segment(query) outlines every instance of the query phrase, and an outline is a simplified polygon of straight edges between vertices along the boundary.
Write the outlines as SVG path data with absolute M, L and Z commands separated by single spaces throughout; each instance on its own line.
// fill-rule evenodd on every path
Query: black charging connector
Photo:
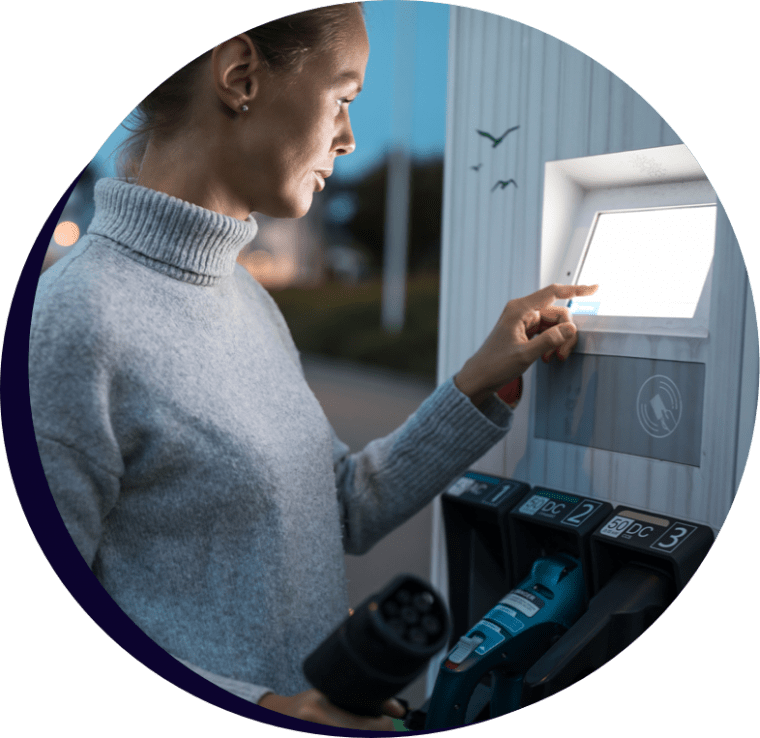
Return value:
M 401 575 L 376 594 L 365 600 L 304 662 L 304 674 L 311 684 L 326 695 L 332 703 L 351 713 L 375 717 L 382 715 L 382 704 L 412 682 L 423 670 L 431 657 L 445 647 L 450 633 L 450 619 L 443 600 L 428 583 L 411 575 Z

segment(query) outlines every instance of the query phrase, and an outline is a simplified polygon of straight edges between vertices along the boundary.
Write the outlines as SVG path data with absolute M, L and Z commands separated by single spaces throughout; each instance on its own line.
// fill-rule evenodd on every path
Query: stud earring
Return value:
M 241 112 L 247 112 L 248 110 L 248 106 L 244 104 L 244 105 L 241 106 Z

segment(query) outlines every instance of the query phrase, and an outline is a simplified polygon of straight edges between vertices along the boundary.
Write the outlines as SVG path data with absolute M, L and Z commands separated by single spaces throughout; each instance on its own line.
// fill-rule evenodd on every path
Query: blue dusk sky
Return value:
M 363 3 L 371 49 L 363 91 L 351 105 L 351 118 L 358 149 L 352 154 L 338 159 L 335 174 L 350 179 L 358 177 L 378 163 L 393 140 L 400 138 L 407 142 L 413 155 L 422 157 L 442 154 L 445 140 L 445 123 L 449 14 L 449 4 L 390 0 L 373 0 Z M 102 176 L 113 176 L 112 151 L 128 134 L 120 124 L 93 159 Z

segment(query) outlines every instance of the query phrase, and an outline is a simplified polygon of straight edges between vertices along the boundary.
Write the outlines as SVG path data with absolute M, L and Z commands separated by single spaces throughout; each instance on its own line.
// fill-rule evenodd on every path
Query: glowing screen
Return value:
M 580 284 L 600 284 L 597 293 L 589 298 L 581 298 L 572 302 L 570 308 L 571 313 L 617 316 L 693 318 L 713 258 L 717 209 L 715 205 L 700 206 L 664 208 L 599 213 L 585 251 L 576 282 Z

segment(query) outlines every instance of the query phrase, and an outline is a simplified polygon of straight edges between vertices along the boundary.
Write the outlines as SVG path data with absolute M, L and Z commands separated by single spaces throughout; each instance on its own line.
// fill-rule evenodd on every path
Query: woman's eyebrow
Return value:
M 356 82 L 358 87 L 357 94 L 362 90 L 362 79 L 361 75 L 357 72 L 352 70 L 347 70 L 337 76 L 334 80 L 334 84 L 336 85 L 349 80 L 352 80 Z

